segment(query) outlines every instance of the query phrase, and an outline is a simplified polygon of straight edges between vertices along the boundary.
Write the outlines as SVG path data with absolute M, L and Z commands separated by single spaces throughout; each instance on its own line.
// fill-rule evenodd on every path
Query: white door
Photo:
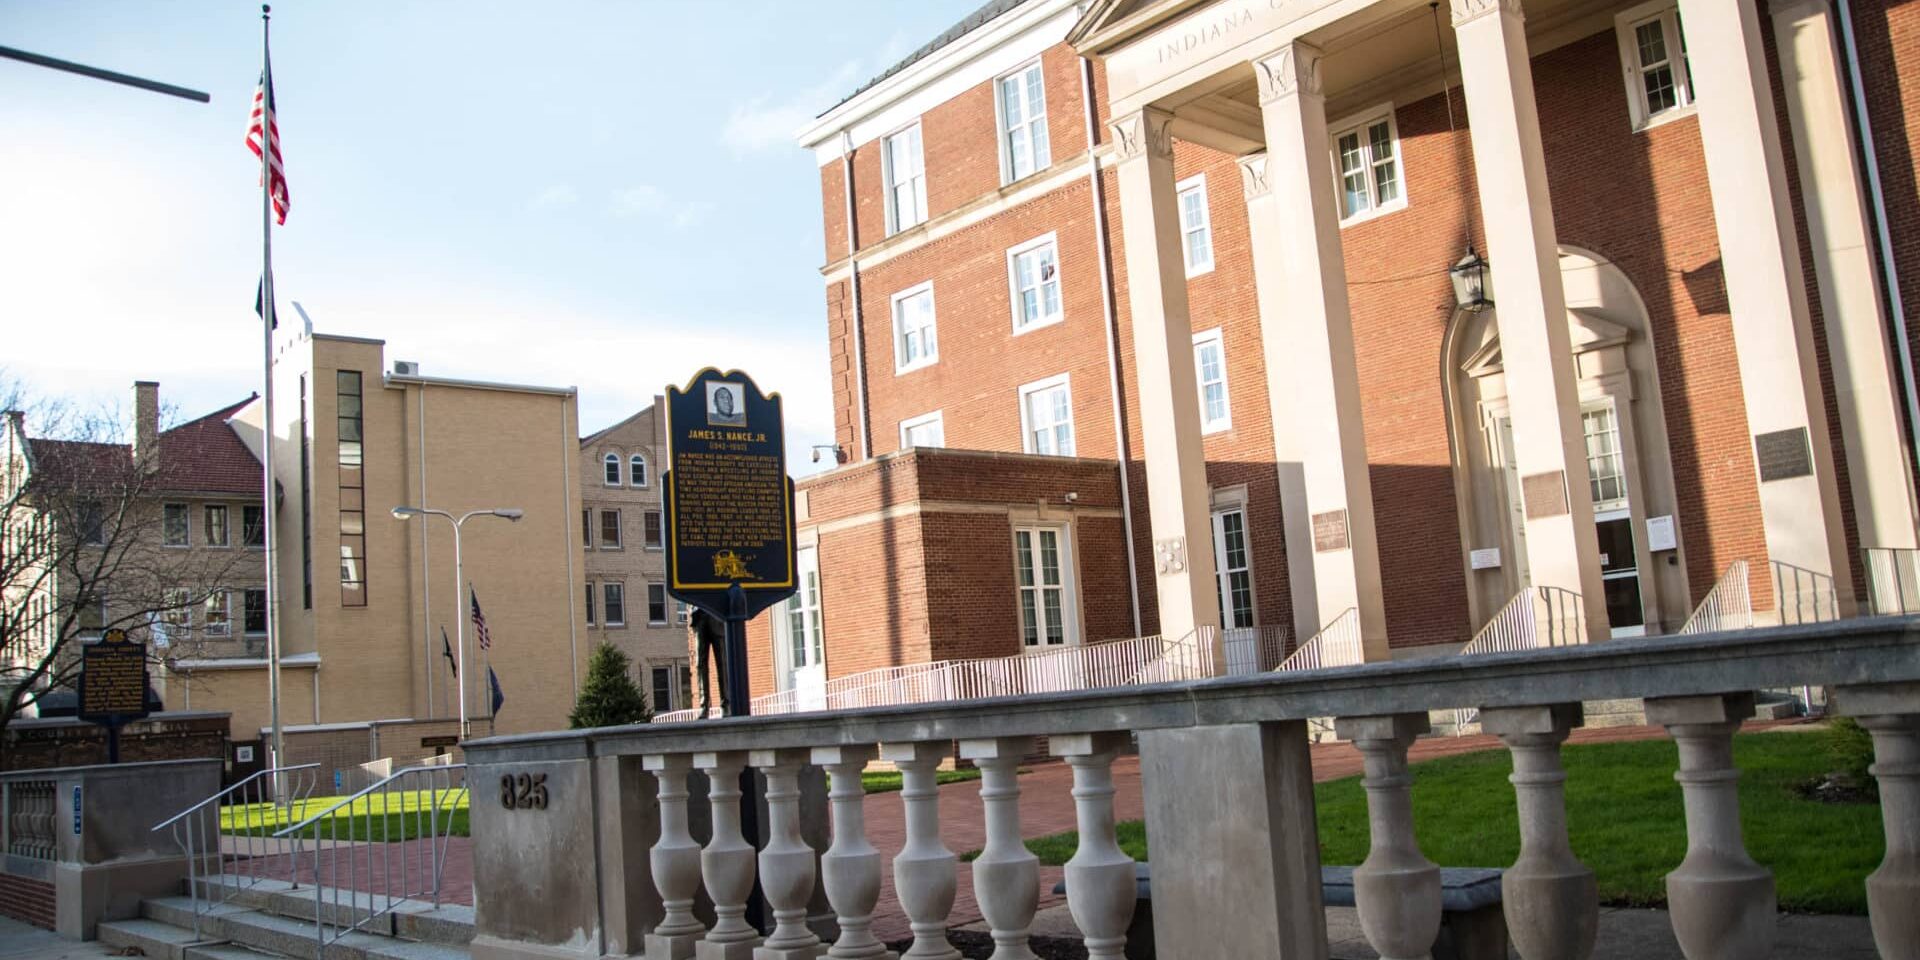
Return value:
M 800 710 L 816 710 L 825 708 L 825 675 L 818 561 L 816 548 L 804 548 L 796 552 L 798 580 L 796 593 L 785 603 L 787 658 L 789 668 L 787 688 L 796 691 L 796 707 Z
M 1014 531 L 1015 570 L 1020 610 L 1022 651 L 1030 657 L 1022 663 L 1026 692 L 1071 690 L 1084 687 L 1085 669 L 1078 659 L 1070 560 L 1064 527 L 1016 527 Z

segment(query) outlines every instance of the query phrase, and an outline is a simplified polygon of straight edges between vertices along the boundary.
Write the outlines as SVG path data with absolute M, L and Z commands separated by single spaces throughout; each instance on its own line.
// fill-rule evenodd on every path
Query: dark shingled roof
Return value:
M 938 35 L 931 41 L 860 86 L 816 117 L 823 116 L 922 59 L 951 44 L 1003 14 L 1029 1 L 1027 0 L 989 0 L 957 23 Z
M 263 481 L 260 462 L 227 422 L 254 399 L 256 395 L 160 433 L 160 488 L 176 492 L 260 495 Z M 106 477 L 131 460 L 129 445 L 79 442 L 36 438 L 29 440 L 40 467 L 61 474 L 89 474 Z

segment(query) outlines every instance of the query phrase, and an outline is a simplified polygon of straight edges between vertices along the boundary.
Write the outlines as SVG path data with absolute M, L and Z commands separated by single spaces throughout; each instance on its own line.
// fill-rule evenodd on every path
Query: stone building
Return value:
M 926 657 L 1003 655 L 1127 635 L 1198 636 L 1208 627 L 1282 629 L 1299 645 L 1333 627 L 1354 638 L 1352 660 L 1452 653 L 1522 604 L 1562 640 L 1679 631 L 1704 603 L 1745 591 L 1756 622 L 1825 619 L 1899 605 L 1913 593 L 1915 378 L 1903 291 L 1919 291 L 1912 90 L 1920 9 L 1872 1 L 1834 7 L 1809 0 L 1455 0 L 1451 7 L 1387 0 L 995 0 L 820 115 L 798 137 L 819 163 L 836 431 L 850 465 L 802 484 L 818 585 L 755 627 L 756 694 L 797 688 Z M 1000 477 L 993 504 L 925 485 L 928 465 Z M 943 597 L 963 581 L 982 597 Z

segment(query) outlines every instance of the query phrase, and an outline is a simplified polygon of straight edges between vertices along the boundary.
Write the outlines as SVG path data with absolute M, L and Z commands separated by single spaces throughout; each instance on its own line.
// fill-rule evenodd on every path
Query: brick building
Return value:
M 1586 639 L 1675 631 L 1742 564 L 1757 621 L 1843 617 L 1879 605 L 1910 572 L 1914 539 L 1912 351 L 1901 290 L 1917 291 L 1914 93 L 1899 81 L 1920 63 L 1920 5 L 1776 0 L 1454 0 L 1449 9 L 1398 0 L 995 0 L 820 115 L 798 137 L 820 164 L 836 437 L 850 465 L 803 483 L 802 595 L 755 626 L 755 691 L 817 690 L 823 680 L 927 658 L 1001 655 L 1135 634 L 1226 636 L 1196 628 L 1284 626 L 1298 643 L 1344 623 L 1353 660 L 1452 652 L 1517 603 L 1548 612 L 1536 627 Z

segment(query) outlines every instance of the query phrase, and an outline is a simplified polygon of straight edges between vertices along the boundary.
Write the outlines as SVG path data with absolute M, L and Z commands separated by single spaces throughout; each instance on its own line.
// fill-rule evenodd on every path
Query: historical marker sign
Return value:
M 85 721 L 115 726 L 147 716 L 147 663 L 145 645 L 133 640 L 122 629 L 110 629 L 98 642 L 82 645 L 82 667 L 79 684 L 79 716 Z
M 792 595 L 795 589 L 793 486 L 786 471 L 782 403 L 778 394 L 765 395 L 745 373 L 707 368 L 698 374 L 683 388 L 667 387 L 669 468 L 664 475 L 669 593 L 722 619 L 745 619 Z M 744 608 L 731 608 L 726 596 L 736 584 L 745 598 Z

